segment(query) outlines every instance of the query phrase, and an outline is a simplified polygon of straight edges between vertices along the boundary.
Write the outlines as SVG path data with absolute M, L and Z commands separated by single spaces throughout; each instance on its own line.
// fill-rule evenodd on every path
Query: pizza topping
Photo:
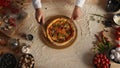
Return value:
M 61 43 L 62 42 L 64 42 L 70 39 L 73 33 L 73 30 L 71 26 L 69 21 L 65 19 L 60 19 L 56 21 L 57 22 L 51 23 L 53 24 L 49 27 L 48 32 L 49 30 L 49 34 L 53 41 Z

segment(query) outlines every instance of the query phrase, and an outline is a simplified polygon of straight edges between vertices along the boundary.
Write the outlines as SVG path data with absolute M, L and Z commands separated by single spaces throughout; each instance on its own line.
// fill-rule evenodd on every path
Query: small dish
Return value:
M 19 60 L 18 65 L 19 68 L 24 68 L 22 67 L 27 68 L 34 68 L 35 61 L 33 55 L 29 54 L 25 54 L 21 56 Z
M 120 64 L 120 60 L 118 62 L 116 59 L 112 59 L 111 55 L 114 55 L 114 58 L 116 58 L 115 54 L 111 53 L 114 52 L 114 50 L 118 47 L 114 47 L 110 50 L 109 55 L 109 59 L 114 62 L 118 64 Z M 119 54 L 120 56 L 120 51 Z M 120 59 L 120 57 L 118 58 Z
M 118 25 L 120 25 L 120 12 L 119 14 L 115 14 L 113 17 L 113 21 Z
M 120 8 L 120 4 L 119 0 L 108 0 L 107 3 L 107 7 L 106 8 L 108 12 L 115 12 L 119 10 Z
M 3 55 L 0 60 L 0 68 L 16 68 L 17 66 L 17 61 L 16 57 L 12 54 L 11 53 L 7 53 Z
M 33 35 L 32 34 L 28 34 L 25 36 L 26 40 L 32 41 L 33 39 Z

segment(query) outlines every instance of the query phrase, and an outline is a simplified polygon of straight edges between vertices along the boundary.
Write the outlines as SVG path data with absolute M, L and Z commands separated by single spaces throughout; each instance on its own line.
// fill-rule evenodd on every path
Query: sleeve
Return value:
M 34 8 L 41 8 L 42 7 L 41 0 L 32 0 L 32 1 Z
M 77 0 L 76 2 L 76 6 L 82 7 L 84 5 L 85 1 L 86 0 Z

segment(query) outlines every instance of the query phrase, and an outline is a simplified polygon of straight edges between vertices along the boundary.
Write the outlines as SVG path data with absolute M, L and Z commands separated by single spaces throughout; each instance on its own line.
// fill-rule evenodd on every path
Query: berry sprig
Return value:
M 93 62 L 96 68 L 110 68 L 110 62 L 106 55 L 101 53 L 100 54 L 96 54 L 93 60 Z
M 108 51 L 111 47 L 112 45 L 108 39 L 106 36 L 105 38 L 104 31 L 102 31 L 98 34 L 100 35 L 96 35 L 95 33 L 95 38 L 96 36 L 97 40 L 94 44 L 95 46 L 94 47 L 94 51 L 96 51 L 100 53 L 104 53 Z
M 94 45 L 94 50 L 96 53 L 93 59 L 93 64 L 94 64 L 96 68 L 110 68 L 110 61 L 107 56 L 109 55 L 107 54 L 112 47 L 112 45 L 108 38 L 104 35 L 104 31 L 101 31 L 98 35 L 95 34 L 96 39 L 97 37 L 97 41 L 94 43 L 95 47 Z

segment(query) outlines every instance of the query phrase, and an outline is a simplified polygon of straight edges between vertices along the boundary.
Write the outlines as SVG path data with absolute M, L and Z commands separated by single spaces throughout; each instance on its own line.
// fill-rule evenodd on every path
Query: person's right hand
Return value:
M 79 8 L 81 7 L 75 6 L 74 10 L 73 11 L 71 19 L 76 20 L 77 20 L 81 17 L 82 13 L 81 9 Z
M 37 8 L 35 12 L 35 16 L 38 23 L 41 24 L 40 21 L 42 20 L 43 23 L 44 21 L 44 17 L 42 11 L 42 9 L 41 8 Z

